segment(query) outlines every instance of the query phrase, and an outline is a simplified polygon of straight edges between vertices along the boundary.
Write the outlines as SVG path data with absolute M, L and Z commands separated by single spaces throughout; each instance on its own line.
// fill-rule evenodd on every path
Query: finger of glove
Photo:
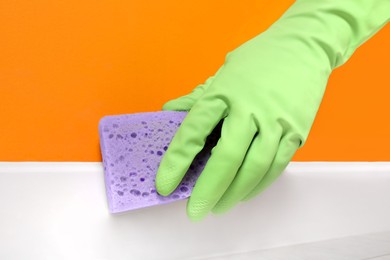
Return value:
M 217 99 L 211 100 L 202 98 L 197 102 L 184 119 L 181 125 L 172 140 L 160 163 L 160 165 L 156 175 L 156 189 L 159 194 L 166 196 L 173 192 L 180 183 L 186 173 L 194 158 L 201 150 L 204 146 L 206 138 L 225 115 L 226 105 L 222 100 Z
M 300 144 L 300 140 L 296 138 L 291 138 L 290 135 L 285 135 L 280 142 L 279 148 L 275 156 L 275 158 L 269 170 L 264 177 L 260 182 L 242 201 L 247 201 L 254 197 L 263 191 L 281 175 L 283 171 L 287 166 L 294 155 Z
M 250 117 L 245 118 L 231 114 L 224 120 L 221 130 L 221 136 L 216 146 L 212 149 L 210 157 L 203 171 L 199 177 L 192 192 L 191 196 L 187 204 L 187 216 L 193 221 L 197 221 L 203 219 L 215 205 L 225 192 L 233 180 L 241 164 L 257 130 Z
M 282 128 L 274 129 L 267 125 L 263 125 L 253 141 L 237 174 L 234 180 L 222 197 L 211 211 L 214 213 L 219 214 L 227 212 L 237 204 L 257 186 L 268 171 L 273 161 L 278 150 L 280 138 L 282 133 Z
M 189 111 L 193 106 L 198 99 L 203 95 L 205 91 L 212 83 L 215 76 L 211 76 L 213 77 L 208 78 L 204 84 L 199 85 L 190 93 L 184 96 L 171 100 L 167 102 L 163 105 L 162 110 L 167 111 L 165 110 L 182 111 Z

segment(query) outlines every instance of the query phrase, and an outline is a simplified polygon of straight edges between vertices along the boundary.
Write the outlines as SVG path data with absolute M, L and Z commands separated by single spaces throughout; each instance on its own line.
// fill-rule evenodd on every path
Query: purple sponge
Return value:
M 151 112 L 103 117 L 99 123 L 99 130 L 101 150 L 105 174 L 105 182 L 109 208 L 111 213 L 117 213 L 140 208 L 167 203 L 189 197 L 196 180 L 203 169 L 205 164 L 210 156 L 211 150 L 215 145 L 220 135 L 220 125 L 217 126 L 211 135 L 207 138 L 205 147 L 195 158 L 187 172 L 183 180 L 175 191 L 168 197 L 161 196 L 156 192 L 155 185 L 155 177 L 161 160 L 179 126 L 188 112 L 164 111 Z

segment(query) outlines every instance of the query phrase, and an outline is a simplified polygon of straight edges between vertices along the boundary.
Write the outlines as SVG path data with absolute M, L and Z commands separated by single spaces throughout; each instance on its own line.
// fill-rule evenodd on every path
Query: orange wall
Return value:
M 176 0 L 158 1 L 96 1 L 2 0 L 0 6 L 0 139 L 0 161 L 101 161 L 97 128 L 99 119 L 105 115 L 159 110 L 165 101 L 186 93 L 215 72 L 222 63 L 227 52 L 264 30 L 284 12 L 294 1 L 284 0 L 276 4 L 263 0 L 219 1 L 202 0 L 189 2 Z M 389 63 L 390 30 L 389 25 L 358 50 L 348 63 L 334 72 L 331 78 L 321 107 L 306 145 L 298 151 L 293 160 L 300 161 L 321 160 L 348 161 L 390 161 L 390 124 L 388 119 L 390 94 Z

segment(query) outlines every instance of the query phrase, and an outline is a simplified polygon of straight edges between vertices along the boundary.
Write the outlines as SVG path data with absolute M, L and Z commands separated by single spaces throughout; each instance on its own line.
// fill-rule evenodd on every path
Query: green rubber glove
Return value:
M 191 220 L 200 220 L 210 212 L 219 213 L 225 212 L 243 200 L 247 200 L 260 193 L 276 179 L 286 167 L 298 148 L 305 143 L 319 107 L 330 75 L 333 69 L 345 63 L 356 49 L 388 22 L 390 14 L 390 0 L 298 0 L 284 13 L 282 17 L 264 32 L 228 54 L 224 64 L 214 76 L 185 96 L 168 102 L 163 106 L 163 110 L 185 110 L 189 112 L 178 130 L 161 162 L 156 179 L 157 192 L 165 196 L 170 194 L 179 184 L 194 158 L 203 147 L 206 138 L 223 118 L 221 136 L 195 186 L 187 204 L 187 214 Z

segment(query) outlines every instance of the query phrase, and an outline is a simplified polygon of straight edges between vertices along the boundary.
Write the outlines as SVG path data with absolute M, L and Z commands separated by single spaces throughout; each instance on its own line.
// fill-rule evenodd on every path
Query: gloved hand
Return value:
M 187 213 L 190 219 L 199 220 L 206 216 L 211 209 L 215 213 L 225 212 L 241 201 L 250 199 L 262 191 L 276 179 L 286 167 L 298 148 L 305 143 L 319 107 L 330 75 L 333 69 L 347 61 L 356 48 L 387 23 L 390 12 L 390 0 L 298 0 L 286 13 L 267 30 L 228 54 L 224 64 L 217 73 L 187 95 L 168 102 L 163 106 L 163 110 L 190 110 L 173 139 L 160 164 L 156 179 L 156 189 L 162 195 L 168 195 L 177 187 L 197 153 L 203 148 L 206 138 L 223 118 L 221 136 L 195 186 L 187 205 Z

